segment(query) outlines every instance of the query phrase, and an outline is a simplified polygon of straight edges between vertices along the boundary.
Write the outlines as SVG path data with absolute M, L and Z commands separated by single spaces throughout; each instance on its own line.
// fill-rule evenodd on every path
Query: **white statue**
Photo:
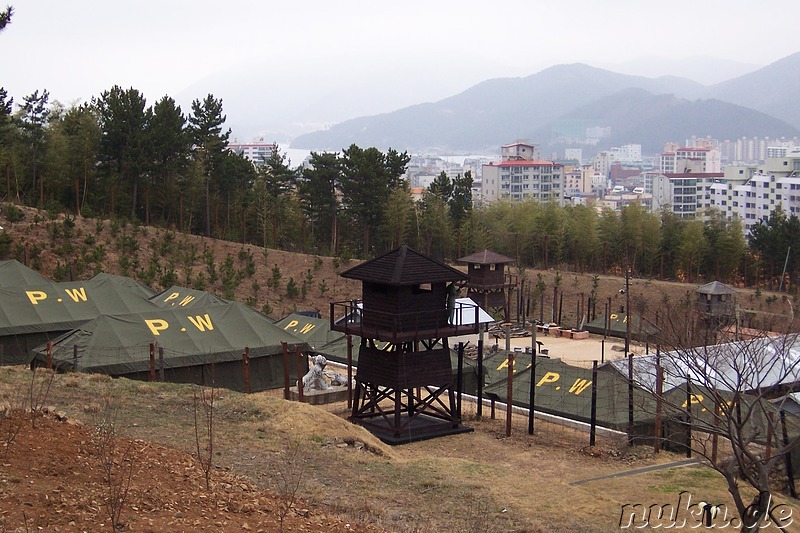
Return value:
M 316 355 L 313 360 L 313 365 L 302 379 L 302 385 L 304 390 L 327 390 L 331 388 L 324 374 L 324 369 L 327 364 L 327 361 L 325 357 L 321 355 Z

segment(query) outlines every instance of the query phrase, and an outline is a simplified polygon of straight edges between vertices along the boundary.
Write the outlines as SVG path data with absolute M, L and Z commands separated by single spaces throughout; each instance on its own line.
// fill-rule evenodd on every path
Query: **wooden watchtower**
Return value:
M 695 288 L 696 298 L 696 307 L 700 314 L 706 322 L 712 329 L 716 329 L 736 323 L 736 289 L 717 281 L 713 281 Z
M 396 249 L 341 273 L 343 277 L 362 281 L 362 300 L 331 303 L 331 329 L 361 338 L 351 420 L 364 426 L 386 443 L 396 444 L 470 431 L 461 424 L 455 401 L 454 379 L 447 337 L 478 333 L 478 307 L 473 305 L 459 305 L 451 295 L 448 303 L 448 284 L 464 284 L 468 277 L 461 272 L 403 245 Z M 345 318 L 335 324 L 336 316 Z
M 509 321 L 510 293 L 517 284 L 517 277 L 506 272 L 505 266 L 515 261 L 510 258 L 486 249 L 456 260 L 468 265 L 468 297 L 477 302 L 485 309 L 491 309 L 495 312 L 502 310 L 505 321 Z

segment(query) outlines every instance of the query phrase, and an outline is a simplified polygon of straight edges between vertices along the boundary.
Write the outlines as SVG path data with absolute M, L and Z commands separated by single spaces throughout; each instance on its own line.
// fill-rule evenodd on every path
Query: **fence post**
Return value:
M 484 377 L 483 376 L 483 339 L 478 339 L 478 347 L 477 364 L 478 372 L 477 395 L 477 416 L 480 420 L 482 416 L 483 384 Z
M 508 371 L 507 388 L 506 433 L 506 437 L 510 437 L 511 435 L 512 414 L 513 398 L 513 377 L 515 356 L 514 352 L 508 352 Z
M 159 382 L 165 382 L 164 358 L 164 347 L 159 346 L 158 350 L 159 356 Z
M 462 413 L 461 409 L 462 405 L 462 394 L 463 382 L 462 378 L 463 374 L 464 346 L 463 342 L 459 342 L 457 354 L 457 396 L 456 407 L 458 420 L 460 421 L 462 417 Z
M 596 418 L 598 379 L 598 362 L 594 359 L 592 367 L 592 381 L 591 404 L 591 411 L 590 442 L 590 446 L 594 446 L 596 441 Z
M 303 375 L 302 354 L 301 350 L 299 346 L 295 346 L 296 350 L 296 356 L 297 372 L 298 402 L 304 402 L 303 385 L 302 381 L 303 379 Z
M 250 370 L 249 347 L 245 347 L 242 353 L 242 360 L 244 380 L 244 389 L 245 393 L 249 394 L 251 393 Z
M 288 401 L 290 397 L 289 390 L 290 386 L 289 365 L 288 346 L 287 342 L 282 342 L 283 352 L 284 379 L 284 399 Z
M 156 376 L 155 353 L 155 347 L 152 341 L 149 345 L 149 382 L 156 382 Z
M 785 461 L 787 473 L 787 479 L 790 493 L 793 498 L 797 498 L 797 493 L 795 488 L 793 467 L 792 462 L 791 453 L 788 449 L 785 453 Z M 784 447 L 788 447 L 789 440 L 785 417 L 785 410 L 780 410 L 780 416 L 782 428 L 782 434 Z
M 660 346 L 657 346 L 656 351 L 656 407 L 654 437 L 654 453 L 659 453 L 661 447 L 662 417 L 661 419 L 662 411 L 663 377 L 663 370 L 660 363 Z
M 686 387 L 686 391 L 687 395 L 686 400 L 687 428 L 687 449 L 686 454 L 687 458 L 691 458 L 692 450 L 692 441 L 691 398 L 691 386 L 689 381 L 687 379 Z
M 352 380 L 352 350 L 353 346 L 352 341 L 352 335 L 346 335 L 347 343 L 347 378 L 348 404 L 347 402 L 348 410 L 352 408 L 353 399 Z
M 77 345 L 73 345 L 73 372 L 77 372 L 78 370 L 78 347 Z

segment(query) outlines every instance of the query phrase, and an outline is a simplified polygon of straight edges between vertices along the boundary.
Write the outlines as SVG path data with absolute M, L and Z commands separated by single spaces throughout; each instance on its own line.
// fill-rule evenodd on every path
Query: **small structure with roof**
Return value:
M 713 281 L 695 288 L 697 309 L 703 314 L 717 318 L 735 318 L 735 300 L 736 290 L 733 288 L 718 281 Z
M 517 278 L 506 272 L 505 266 L 514 262 L 511 258 L 489 250 L 484 250 L 458 259 L 458 263 L 466 263 L 468 267 L 468 274 L 469 280 L 467 284 L 468 292 L 467 296 L 480 304 L 484 309 L 503 310 L 504 320 L 509 321 L 509 304 L 510 292 L 517 284 Z
M 462 272 L 402 245 L 398 248 L 343 272 L 343 277 L 362 281 L 362 301 L 331 302 L 331 330 L 360 337 L 356 383 L 351 420 L 364 426 L 386 443 L 397 444 L 472 430 L 463 426 L 457 413 L 448 337 L 478 333 L 478 309 L 477 305 L 456 301 L 449 288 L 465 283 L 468 277 Z M 337 316 L 345 320 L 334 321 Z

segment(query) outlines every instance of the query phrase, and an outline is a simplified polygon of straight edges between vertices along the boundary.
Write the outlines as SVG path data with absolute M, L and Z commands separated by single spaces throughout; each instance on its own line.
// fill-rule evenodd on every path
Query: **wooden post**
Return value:
M 628 444 L 632 446 L 634 441 L 633 437 L 634 427 L 634 410 L 633 393 L 634 389 L 633 382 L 633 353 L 627 353 L 628 365 Z
M 660 363 L 660 347 L 657 347 L 656 354 L 656 405 L 654 437 L 654 453 L 659 453 L 661 446 L 662 405 L 663 385 L 663 370 Z
M 773 412 L 767 412 L 767 430 L 765 452 L 765 461 L 769 461 L 771 457 L 772 449 L 772 437 L 774 425 L 773 416 Z
M 458 346 L 457 355 L 458 366 L 457 371 L 457 388 L 456 395 L 457 393 L 456 405 L 457 419 L 460 421 L 462 417 L 462 412 L 461 408 L 462 404 L 463 372 L 464 350 L 464 346 L 463 342 L 459 342 Z
M 792 462 L 791 453 L 788 449 L 784 455 L 788 481 L 789 490 L 792 497 L 797 498 L 797 492 L 795 487 L 793 467 Z M 780 412 L 780 416 L 782 428 L 782 435 L 784 447 L 787 447 L 789 443 L 788 431 L 786 426 L 785 411 L 781 410 Z
M 528 435 L 533 435 L 534 431 L 535 407 L 535 390 L 536 374 L 537 356 L 536 333 L 536 324 L 532 321 L 531 326 L 532 341 L 531 343 L 532 365 L 531 374 L 530 378 L 529 397 L 528 431 Z
M 250 370 L 249 347 L 245 347 L 242 353 L 243 376 L 244 378 L 244 392 L 250 395 L 251 391 Z
M 303 380 L 303 370 L 302 359 L 303 355 L 299 346 L 295 346 L 296 350 L 296 359 L 297 373 L 298 401 L 303 403 L 304 399 L 302 378 Z
M 691 386 L 689 381 L 687 379 L 686 387 L 686 391 L 687 395 L 686 400 L 687 428 L 687 447 L 686 454 L 687 458 L 691 458 L 692 450 L 692 441 L 691 400 Z
M 719 423 L 720 409 L 719 403 L 715 403 L 714 410 L 714 419 L 713 424 L 715 428 L 715 431 L 712 435 L 712 455 L 711 460 L 712 466 L 716 466 L 717 462 L 718 448 L 718 439 L 719 435 L 717 434 L 716 429 Z
M 288 345 L 286 342 L 282 342 L 283 352 L 284 374 L 284 399 L 289 401 L 290 393 L 289 395 L 290 383 L 289 365 L 288 361 L 289 359 L 288 352 Z
M 346 335 L 347 343 L 347 376 L 348 404 L 347 402 L 348 410 L 352 408 L 353 401 L 352 380 L 352 350 L 353 346 L 352 341 L 352 335 Z
M 165 377 L 164 372 L 165 374 L 164 363 L 164 347 L 159 346 L 158 350 L 159 356 L 159 382 L 165 382 Z
M 596 418 L 598 378 L 598 362 L 595 360 L 592 367 L 592 381 L 591 404 L 591 420 L 590 433 L 590 446 L 594 446 L 596 441 Z
M 484 378 L 483 373 L 483 339 L 478 339 L 478 347 L 477 364 L 478 372 L 477 395 L 477 416 L 480 420 L 482 416 L 483 385 Z
M 52 342 L 48 341 L 46 347 L 46 368 L 49 370 L 53 369 L 52 368 Z
M 156 376 L 155 353 L 155 343 L 151 342 L 149 345 L 149 354 L 150 366 L 149 381 L 154 382 L 156 381 Z
M 513 377 L 515 356 L 514 352 L 508 352 L 508 368 L 507 391 L 506 429 L 506 437 L 510 437 L 511 435 L 512 412 L 513 398 Z
M 77 372 L 78 370 L 78 347 L 77 345 L 73 345 L 73 372 Z

